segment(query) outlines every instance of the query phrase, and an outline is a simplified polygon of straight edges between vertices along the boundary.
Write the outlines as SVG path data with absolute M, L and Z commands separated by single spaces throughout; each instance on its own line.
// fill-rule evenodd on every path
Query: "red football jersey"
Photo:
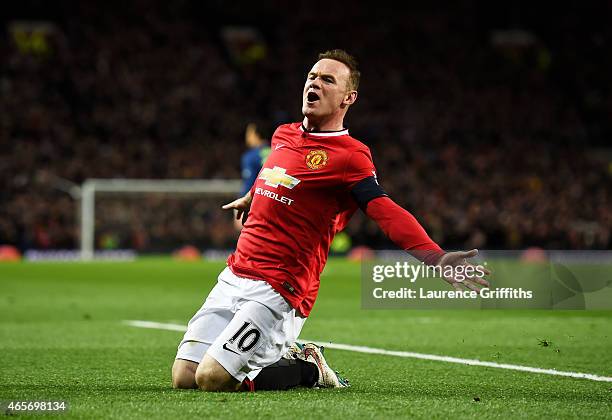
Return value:
M 369 148 L 349 135 L 348 130 L 333 132 L 306 132 L 300 122 L 279 126 L 271 139 L 271 153 L 264 164 L 252 189 L 253 198 L 248 218 L 239 237 L 236 251 L 228 259 L 229 268 L 238 276 L 266 281 L 303 315 L 308 317 L 317 296 L 321 274 L 327 259 L 330 245 L 335 234 L 343 229 L 358 207 L 349 190 L 359 181 L 376 174 Z

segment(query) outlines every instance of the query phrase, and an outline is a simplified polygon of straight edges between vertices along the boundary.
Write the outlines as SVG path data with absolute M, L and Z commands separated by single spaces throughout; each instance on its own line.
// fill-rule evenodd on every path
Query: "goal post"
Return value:
M 80 255 L 82 260 L 87 261 L 92 260 L 94 256 L 95 246 L 95 205 L 97 193 L 116 193 L 120 194 L 141 193 L 205 194 L 238 194 L 241 188 L 242 181 L 238 179 L 144 179 L 88 179 L 81 185 L 80 198 Z

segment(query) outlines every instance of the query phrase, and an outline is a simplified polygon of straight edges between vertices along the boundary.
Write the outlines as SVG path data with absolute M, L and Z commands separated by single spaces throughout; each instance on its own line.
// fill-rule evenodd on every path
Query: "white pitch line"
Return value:
M 134 320 L 125 320 L 124 323 L 131 326 L 143 328 L 153 329 L 157 329 L 175 331 L 185 332 L 187 327 L 183 324 L 161 323 L 148 321 Z
M 576 378 L 604 382 L 612 382 L 612 377 L 601 376 L 587 373 L 561 371 L 554 369 L 547 369 L 518 365 L 490 362 L 473 359 L 465 359 L 453 357 L 436 355 L 402 351 L 395 351 L 369 347 L 334 343 L 312 341 L 300 339 L 301 342 L 310 342 L 330 348 L 335 349 L 370 354 L 384 355 L 408 358 L 421 359 L 475 366 L 479 366 L 535 373 Z M 186 326 L 180 324 L 164 323 L 136 320 L 126 320 L 124 323 L 131 326 L 143 328 L 177 331 L 186 332 Z

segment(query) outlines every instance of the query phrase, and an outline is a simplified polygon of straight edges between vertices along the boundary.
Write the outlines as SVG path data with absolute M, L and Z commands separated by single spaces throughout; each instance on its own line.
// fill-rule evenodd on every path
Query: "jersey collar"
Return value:
M 329 137 L 344 136 L 349 134 L 348 129 L 346 129 L 335 131 L 310 131 L 306 130 L 302 123 L 300 126 L 300 130 L 305 133 L 309 135 L 320 137 Z

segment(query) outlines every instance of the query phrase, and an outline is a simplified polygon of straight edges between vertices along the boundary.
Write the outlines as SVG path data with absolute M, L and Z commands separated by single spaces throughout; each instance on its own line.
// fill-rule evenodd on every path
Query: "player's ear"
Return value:
M 358 92 L 354 90 L 349 92 L 348 92 L 345 97 L 344 102 L 345 105 L 351 105 L 357 100 Z

